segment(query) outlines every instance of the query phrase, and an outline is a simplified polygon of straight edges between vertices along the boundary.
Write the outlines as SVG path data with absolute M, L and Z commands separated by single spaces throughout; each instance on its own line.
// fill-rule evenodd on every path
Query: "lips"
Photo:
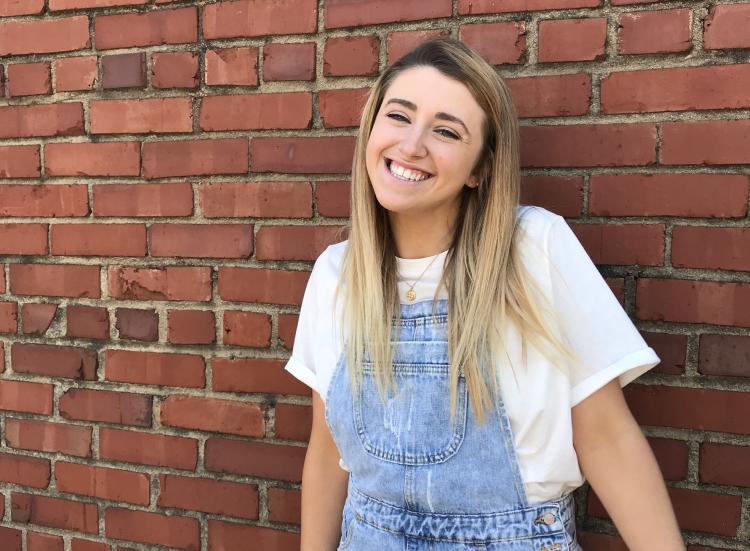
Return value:
M 434 175 L 426 171 L 419 169 L 409 167 L 396 161 L 397 164 L 404 168 L 413 172 L 419 172 L 428 176 L 419 180 L 415 180 L 407 178 L 402 177 L 395 173 L 390 170 L 391 164 L 394 160 L 384 157 L 384 168 L 388 175 L 400 182 L 415 184 L 421 183 L 428 180 L 434 176 Z

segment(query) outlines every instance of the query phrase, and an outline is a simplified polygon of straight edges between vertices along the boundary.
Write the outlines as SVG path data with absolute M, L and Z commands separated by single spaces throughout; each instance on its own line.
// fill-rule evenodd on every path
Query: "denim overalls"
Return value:
M 339 550 L 366 551 L 581 551 L 575 539 L 574 506 L 572 495 L 542 503 L 528 504 L 517 460 L 510 425 L 501 399 L 496 399 L 497 408 L 489 412 L 484 425 L 475 423 L 464 377 L 460 375 L 455 424 L 449 421 L 449 373 L 447 339 L 447 300 L 437 300 L 435 318 L 432 314 L 433 300 L 401 305 L 401 318 L 393 363 L 397 393 L 389 392 L 386 407 L 377 394 L 372 366 L 365 363 L 363 380 L 356 400 L 352 398 L 349 377 L 341 356 L 326 395 L 326 419 L 342 458 L 350 472 L 348 494 L 343 510 L 342 533 Z

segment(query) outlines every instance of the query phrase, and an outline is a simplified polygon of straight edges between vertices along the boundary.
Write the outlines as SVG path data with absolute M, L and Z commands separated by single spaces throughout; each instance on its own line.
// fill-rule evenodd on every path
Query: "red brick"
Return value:
M 602 112 L 609 113 L 675 111 L 711 109 L 737 109 L 750 107 L 750 100 L 745 92 L 750 84 L 750 65 L 724 65 L 711 67 L 699 67 L 629 71 L 613 73 L 603 79 L 601 83 L 601 102 Z
M 18 332 L 18 304 L 15 302 L 8 302 L 0 301 L 0 333 L 7 333 L 14 334 Z
M 750 228 L 739 228 L 687 226 L 675 226 L 672 232 L 672 265 L 676 267 L 687 267 L 744 271 L 750 269 L 750 259 L 742 251 L 747 250 L 750 245 Z
M 126 339 L 153 342 L 157 342 L 159 337 L 158 324 L 159 317 L 157 311 L 150 309 L 140 309 L 118 308 L 115 310 L 116 324 L 120 339 Z
M 144 224 L 56 224 L 51 227 L 52 254 L 68 256 L 127 256 L 140 257 L 146 255 L 146 229 Z
M 146 178 L 158 178 L 172 176 L 181 176 L 219 174 L 244 174 L 248 172 L 248 138 L 220 138 L 215 139 L 148 142 L 143 144 L 143 173 Z
M 192 98 L 155 98 L 112 100 L 90 100 L 90 130 L 92 134 L 118 134 L 192 132 Z
M 573 218 L 580 216 L 583 205 L 583 177 L 543 176 L 524 176 L 521 182 L 521 203 L 541 206 L 564 217 Z
M 524 21 L 516 22 L 482 23 L 461 26 L 459 32 L 460 39 L 476 51 L 489 63 L 493 65 L 510 64 L 518 64 L 523 62 L 526 46 L 526 31 Z
M 645 225 L 637 224 L 618 225 L 612 224 L 575 224 L 572 228 L 594 262 L 598 264 L 630 264 L 659 266 L 664 264 L 664 234 L 665 228 L 663 224 L 649 224 Z
M 543 76 L 512 78 L 504 80 L 512 93 L 518 117 L 546 117 L 584 115 L 588 113 L 592 90 L 591 75 L 580 73 L 578 74 Z
M 387 34 L 387 65 L 391 64 L 423 42 L 431 38 L 439 36 L 448 36 L 449 33 L 447 29 L 428 29 L 429 30 L 393 32 Z
M 615 6 L 623 5 L 638 4 L 651 4 L 664 2 L 669 0 L 610 0 L 610 3 Z
M 352 36 L 336 38 L 330 38 L 326 40 L 323 57 L 323 75 L 328 76 L 373 75 L 378 72 L 380 42 L 377 36 Z
M 0 254 L 17 255 L 47 255 L 47 224 L 0 224 Z
M 312 41 L 302 43 L 270 43 L 265 45 L 263 52 L 264 56 L 263 75 L 265 81 L 282 81 L 297 80 L 310 81 L 315 78 L 315 60 L 316 44 Z
M 279 314 L 278 327 L 278 337 L 281 345 L 289 350 L 293 349 L 294 340 L 296 335 L 296 331 L 298 320 L 298 315 L 294 314 Z
M 37 495 L 32 495 L 12 492 L 12 509 L 11 520 L 18 523 L 26 523 L 92 534 L 98 534 L 98 505 Z
M 250 130 L 269 129 L 304 129 L 309 127 L 312 116 L 312 100 L 310 92 L 286 92 L 282 93 L 268 93 L 248 95 L 217 95 L 204 97 L 201 102 L 200 119 L 200 128 L 205 131 Z
M 173 468 L 183 470 L 195 470 L 198 458 L 198 441 L 190 438 L 114 429 L 101 427 L 99 438 L 99 453 L 101 459 Z
M 0 373 L 1 373 L 6 370 L 5 369 L 5 352 L 4 343 L 0 343 Z
M 521 164 L 525 167 L 569 167 L 592 166 L 632 166 L 653 164 L 656 159 L 656 127 L 652 124 L 615 124 L 554 125 L 526 126 L 521 127 L 522 147 Z
M 746 32 L 750 24 L 750 3 L 741 4 L 717 5 L 710 7 L 708 15 L 704 22 L 704 30 L 703 43 L 705 49 L 738 48 L 750 48 L 750 35 Z
M 233 2 L 222 2 L 206 5 L 203 9 L 203 34 L 206 39 L 264 36 L 278 34 L 314 33 L 317 29 L 317 0 L 240 0 Z
M 205 450 L 205 466 L 208 471 L 221 472 L 295 482 L 300 482 L 306 448 L 297 446 L 272 444 L 258 441 L 234 440 L 219 438 L 210 438 L 206 441 Z
M 46 488 L 49 484 L 51 475 L 50 460 L 25 456 L 17 454 L 0 453 L 0 481 L 7 483 L 39 488 Z
M 703 483 L 750 487 L 750 471 L 746 468 L 750 461 L 750 446 L 737 446 L 726 444 L 703 442 L 700 448 L 700 480 Z
M 89 8 L 96 8 L 120 6 L 143 5 L 149 2 L 147 0 L 49 0 L 49 7 L 50 11 Z
M 275 435 L 277 438 L 303 441 L 305 442 L 309 440 L 312 424 L 312 408 L 308 406 L 290 404 L 276 403 L 275 410 Z
M 40 149 L 38 145 L 22 145 L 20 146 L 0 146 L 0 178 L 24 178 L 37 177 L 41 174 L 40 161 Z M 21 186 L 14 186 L 17 188 L 23 187 Z M 2 208 L 1 212 L 6 209 Z M 1 200 L 0 204 L 4 204 Z
M 236 301 L 283 304 L 300 305 L 310 273 L 298 271 L 271 270 L 255 268 L 233 267 L 219 267 L 218 288 L 220 297 L 226 301 Z
M 198 86 L 199 78 L 199 61 L 197 52 L 154 52 L 151 57 L 151 67 L 152 72 L 151 81 L 151 85 L 155 88 L 194 88 Z
M 151 256 L 158 257 L 231 258 L 247 258 L 252 254 L 253 246 L 253 226 L 245 224 L 153 224 L 150 228 L 149 239 Z
M 64 551 L 64 543 L 62 537 L 52 535 L 28 531 L 27 534 L 27 551 Z
M 0 380 L 0 410 L 43 414 L 48 416 L 52 411 L 53 389 L 51 384 L 44 384 L 21 381 L 7 380 Z
M 360 26 L 371 24 L 425 20 L 451 16 L 452 11 L 451 0 L 434 0 L 427 2 L 420 0 L 375 0 L 364 3 L 353 3 L 348 0 L 325 0 L 325 28 L 330 29 L 340 27 Z
M 743 327 L 750 327 L 750 284 L 725 282 L 682 280 L 667 280 L 640 278 L 637 283 L 636 315 L 641 320 L 660 320 L 687 323 L 705 323 Z
M 128 425 L 151 426 L 151 409 L 152 397 L 144 395 L 124 392 L 71 388 L 61 395 L 59 399 L 59 411 L 61 416 L 66 419 L 72 419 L 103 422 Z
M 36 63 L 21 63 L 11 64 L 6 67 L 6 74 L 7 92 L 9 96 L 47 95 L 52 93 L 50 74 L 50 66 L 49 62 L 38 62 Z
M 108 55 L 102 57 L 102 88 L 106 90 L 110 89 L 131 88 L 145 88 L 146 84 L 146 60 L 145 53 L 133 53 L 129 54 Z
M 113 15 L 96 15 L 95 22 L 96 48 L 100 50 L 116 48 L 123 48 L 169 44 L 194 43 L 198 38 L 197 7 L 187 7 L 185 8 L 160 10 L 141 13 L 132 13 Z
M 196 550 L 200 549 L 200 527 L 197 519 L 175 515 L 165 515 L 151 512 L 130 510 L 110 507 L 105 510 L 104 516 L 105 522 L 105 535 L 109 538 L 121 539 L 157 545 L 162 545 L 174 548 Z
M 25 217 L 76 217 L 87 216 L 89 212 L 87 186 L 75 184 L 71 185 L 63 184 L 43 185 L 45 184 L 21 185 L 3 184 L 0 188 L 0 216 Z M 8 176 L 14 177 L 12 173 Z
M 257 404 L 179 395 L 170 395 L 161 404 L 161 413 L 160 420 L 163 425 L 206 431 L 240 435 L 262 437 L 265 431 L 264 410 Z
M 707 375 L 750 377 L 750 338 L 746 336 L 734 335 L 722 335 L 700 334 L 698 372 Z
M 271 318 L 266 314 L 253 312 L 231 311 L 225 311 L 223 321 L 223 343 L 229 345 L 266 348 L 270 345 L 271 327 Z
M 539 62 L 590 61 L 603 59 L 605 55 L 605 46 L 607 27 L 607 18 L 585 18 L 587 19 L 545 20 L 539 22 L 538 39 L 539 44 L 538 58 Z
M 96 380 L 97 358 L 96 351 L 80 347 L 17 343 L 13 343 L 11 351 L 11 360 L 14 372 L 25 373 L 86 380 Z
M 92 90 L 96 87 L 98 75 L 97 74 L 97 56 L 78 56 L 74 57 L 62 58 L 53 60 L 53 68 L 56 78 L 55 88 L 57 92 L 72 91 L 85 91 Z
M 50 137 L 57 136 L 75 136 L 84 134 L 83 108 L 81 102 L 72 102 L 68 103 L 61 103 L 29 105 L 0 106 L 0 119 L 3 123 L 0 127 L 0 138 Z M 2 36 L 2 24 L 0 24 L 0 36 Z
M 310 218 L 312 214 L 312 190 L 309 182 L 277 181 L 273 182 L 227 183 L 211 183 L 200 186 L 200 199 L 204 217 L 281 217 Z
M 630 407 L 639 423 L 645 425 L 682 428 L 743 434 L 750 434 L 750 393 L 698 388 L 671 387 L 659 385 L 647 386 L 634 384 L 628 386 L 624 391 Z
M 87 540 L 72 538 L 71 541 L 71 551 L 109 551 L 110 549 L 108 545 Z
M 747 213 L 748 177 L 741 175 L 707 174 L 595 174 L 590 177 L 589 188 L 589 213 L 596 216 L 668 216 L 691 217 L 744 217 Z
M 22 551 L 22 531 L 5 527 L 0 527 L 0 544 L 2 544 L 4 551 Z M 0 511 L 4 512 L 4 508 L 0 507 Z M 0 500 L 1 504 L 4 500 Z
M 286 531 L 245 524 L 238 524 L 215 520 L 208 520 L 208 540 L 210 549 L 222 550 L 237 549 L 241 548 L 244 542 L 251 541 L 258 545 L 258 549 L 275 549 L 292 550 L 300 548 L 300 534 Z
M 90 47 L 88 24 L 88 16 L 82 15 L 70 17 L 61 17 L 23 21 L 16 21 L 0 23 L 0 56 L 53 53 L 78 50 Z
M 163 353 L 120 350 L 106 350 L 104 354 L 105 372 L 105 380 L 112 381 L 152 385 L 197 388 L 205 388 L 205 363 L 202 356 L 189 354 Z
M 67 324 L 66 336 L 75 337 L 105 340 L 109 339 L 109 318 L 107 309 L 102 307 L 98 307 L 78 305 L 71 305 L 66 308 Z
M 20 1 L 7 2 L 0 5 L 0 17 L 4 17 L 24 15 L 33 15 L 40 14 L 44 9 L 44 0 L 24 0 Z
M 10 292 L 15 295 L 33 295 L 100 298 L 99 266 L 55 265 L 31 264 L 11 264 L 9 268 L 10 276 Z
M 160 492 L 157 504 L 160 507 L 176 508 L 225 515 L 239 518 L 252 519 L 258 519 L 258 487 L 254 485 L 172 475 L 160 475 Z
M 692 11 L 688 9 L 675 9 L 675 10 L 641 11 L 620 14 L 618 21 L 619 29 L 619 38 L 618 51 L 622 54 L 661 53 L 688 51 L 692 47 L 691 24 Z
M 197 301 L 206 301 L 211 299 L 211 267 L 195 267 L 169 266 L 157 268 L 141 268 L 126 266 L 108 266 L 108 286 L 109 294 L 112 298 L 136 300 Z
M 358 126 L 360 123 L 361 113 L 369 93 L 369 88 L 359 88 L 357 89 L 347 89 L 321 90 L 319 93 L 319 111 L 324 127 L 328 128 L 349 127 Z
M 473 14 L 514 12 L 520 12 L 540 10 L 549 10 L 598 7 L 602 5 L 602 0 L 458 0 L 458 11 L 460 15 Z
M 263 137 L 253 138 L 251 145 L 251 165 L 254 172 L 321 173 L 350 173 L 354 148 L 355 138 L 350 136 L 325 136 L 323 137 Z
M 197 310 L 168 310 L 168 342 L 176 344 L 213 344 L 216 340 L 216 326 L 215 317 L 213 311 Z
M 729 536 L 735 536 L 740 520 L 741 496 L 723 495 L 711 492 L 669 487 L 668 491 L 679 526 L 685 530 L 691 530 Z M 590 515 L 607 518 L 607 514 L 598 498 L 590 491 L 588 511 Z
M 4 295 L 5 291 L 6 292 L 5 269 L 5 265 L 4 264 L 0 264 L 0 289 Z
M 283 369 L 284 361 L 268 359 L 251 359 L 213 358 L 212 363 L 212 390 L 223 392 L 259 393 L 306 396 L 310 394 L 310 389 Z
M 315 200 L 317 207 L 318 214 L 322 216 L 337 217 L 348 217 L 350 214 L 350 183 L 347 181 L 318 181 L 315 186 Z
M 268 509 L 268 517 L 271 522 L 279 522 L 299 525 L 301 522 L 301 495 L 299 490 L 272 487 L 268 487 L 267 491 Z
M 670 439 L 649 437 L 648 442 L 651 447 L 662 473 L 663 477 L 667 480 L 684 480 L 688 474 L 688 458 L 689 450 L 687 442 Z
M 45 169 L 48 176 L 138 176 L 140 172 L 140 143 L 131 141 L 127 142 L 71 143 L 49 143 L 45 145 Z
M 205 75 L 206 85 L 227 85 L 254 86 L 258 84 L 257 66 L 258 48 L 218 48 L 206 50 L 205 59 Z
M 661 136 L 660 159 L 663 164 L 695 164 L 699 165 L 730 164 L 745 164 L 750 163 L 750 149 L 745 146 L 750 140 L 750 120 L 717 120 L 710 121 L 679 123 L 661 123 Z
M 138 184 L 113 184 L 93 185 L 93 214 L 97 217 L 150 217 L 191 216 L 193 212 L 193 194 L 191 185 L 187 183 L 162 183 L 156 184 L 140 183 Z
M 58 452 L 79 457 L 91 457 L 92 428 L 88 427 L 41 421 L 18 419 L 6 419 L 6 430 L 5 434 L 8 447 L 54 453 Z
M 260 260 L 315 260 L 328 246 L 345 238 L 342 233 L 344 228 L 340 226 L 264 226 L 259 229 L 256 236 L 256 258 Z
M 605 277 L 605 281 L 623 308 L 625 307 L 624 294 L 624 278 L 619 278 Z
M 57 461 L 55 465 L 55 473 L 56 487 L 58 491 L 139 505 L 148 505 L 150 492 L 148 475 L 124 470 Z
M 653 348 L 661 360 L 660 364 L 653 370 L 656 372 L 675 374 L 680 374 L 684 373 L 685 369 L 688 339 L 686 335 L 657 333 L 642 331 L 641 334 L 649 346 Z

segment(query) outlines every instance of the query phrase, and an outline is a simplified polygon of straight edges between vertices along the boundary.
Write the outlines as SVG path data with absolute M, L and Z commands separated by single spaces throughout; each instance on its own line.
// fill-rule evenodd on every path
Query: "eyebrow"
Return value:
M 469 136 L 471 135 L 465 123 L 459 118 L 446 112 L 439 112 L 435 114 L 435 119 L 450 121 L 461 125 Z M 401 104 L 402 105 L 413 111 L 417 111 L 417 105 L 408 100 L 400 98 L 391 98 L 386 103 L 386 105 L 393 103 Z

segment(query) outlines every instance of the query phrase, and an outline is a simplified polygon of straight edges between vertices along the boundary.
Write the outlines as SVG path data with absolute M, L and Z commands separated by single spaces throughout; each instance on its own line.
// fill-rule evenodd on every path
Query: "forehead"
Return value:
M 468 124 L 479 124 L 483 116 L 483 111 L 474 98 L 472 94 L 464 84 L 443 74 L 433 67 L 415 67 L 405 70 L 395 78 L 385 93 L 383 101 L 383 106 L 392 98 L 398 98 L 407 100 L 415 104 L 418 112 L 425 112 L 430 114 L 442 111 L 456 116 L 464 120 Z

